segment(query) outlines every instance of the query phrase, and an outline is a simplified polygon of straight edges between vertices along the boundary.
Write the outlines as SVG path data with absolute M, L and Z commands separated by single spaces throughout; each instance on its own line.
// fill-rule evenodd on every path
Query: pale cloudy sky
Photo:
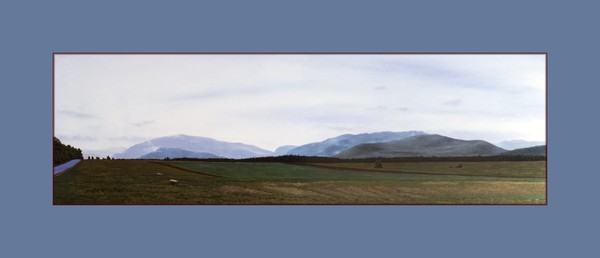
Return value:
M 545 55 L 257 55 L 74 55 L 56 54 L 55 59 L 55 135 L 64 142 L 86 150 L 127 147 L 155 137 L 182 134 L 210 137 L 222 141 L 241 142 L 272 150 L 281 145 L 300 145 L 347 133 L 418 130 L 463 139 L 483 139 L 493 143 L 505 140 L 519 139 L 545 141 Z

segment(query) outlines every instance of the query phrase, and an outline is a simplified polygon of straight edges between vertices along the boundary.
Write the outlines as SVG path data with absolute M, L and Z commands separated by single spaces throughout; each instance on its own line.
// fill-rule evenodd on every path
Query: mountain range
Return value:
M 374 133 L 350 134 L 346 134 L 324 140 L 325 141 L 311 143 L 300 146 L 290 150 L 285 154 L 292 155 L 315 156 L 333 156 L 359 144 L 370 143 L 377 143 L 403 139 L 408 137 L 425 134 L 424 132 L 418 131 L 407 131 L 403 132 L 378 132 Z
M 278 147 L 274 152 L 274 155 L 277 156 L 285 155 L 291 150 L 298 147 L 299 146 L 287 145 L 286 145 Z
M 241 159 L 245 158 L 288 155 L 334 157 L 341 158 L 395 157 L 468 156 L 523 155 L 545 155 L 545 145 L 533 147 L 517 149 L 509 151 L 482 140 L 461 140 L 435 134 L 427 134 L 421 131 L 407 131 L 403 132 L 383 132 L 356 134 L 346 134 L 316 142 L 298 146 L 285 145 L 278 148 L 273 152 L 254 146 L 241 143 L 234 143 L 221 141 L 205 137 L 182 135 L 167 136 L 153 139 L 134 145 L 120 153 L 114 154 L 113 157 L 129 159 L 134 158 L 150 159 L 177 158 L 228 158 Z
M 508 141 L 504 141 L 494 144 L 497 146 L 507 150 L 513 150 L 523 148 L 533 147 L 536 146 L 545 145 L 545 142 L 541 141 L 535 141 L 515 140 L 512 140 Z
M 377 143 L 360 144 L 346 150 L 333 157 L 346 158 L 386 157 L 392 157 L 445 156 L 495 156 L 507 151 L 486 141 L 478 140 L 461 140 L 435 134 L 432 135 L 419 135 L 399 140 Z
M 539 146 L 530 147 L 526 148 L 522 148 L 509 151 L 502 153 L 502 155 L 514 155 L 533 156 L 531 155 L 538 156 L 546 156 L 546 145 L 541 145 Z
M 124 159 L 140 158 L 149 153 L 154 152 L 162 148 L 173 148 L 185 150 L 193 152 L 208 153 L 217 156 L 231 158 L 244 158 L 268 156 L 273 155 L 273 152 L 259 148 L 255 146 L 239 143 L 235 143 L 220 141 L 211 138 L 195 136 L 181 135 L 176 135 L 157 138 L 134 145 L 123 152 L 114 155 L 115 158 L 126 158 Z
M 195 152 L 183 149 L 175 148 L 160 148 L 155 151 L 144 155 L 139 158 L 144 159 L 153 159 L 176 158 L 198 158 L 202 159 L 213 158 L 223 158 L 221 157 L 210 153 L 202 152 Z

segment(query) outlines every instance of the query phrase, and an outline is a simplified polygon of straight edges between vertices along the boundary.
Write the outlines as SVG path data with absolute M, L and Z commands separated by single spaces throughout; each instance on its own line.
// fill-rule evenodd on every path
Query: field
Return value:
M 528 161 L 524 162 L 502 161 L 497 162 L 403 162 L 383 164 L 382 168 L 375 170 L 373 164 L 369 163 L 325 163 L 313 164 L 316 166 L 335 168 L 341 168 L 362 170 L 377 171 L 413 173 L 422 173 L 439 174 L 480 176 L 499 177 L 534 178 L 545 178 L 546 174 L 545 161 Z
M 384 163 L 382 168 L 375 169 L 371 163 L 328 163 L 294 164 L 263 162 L 219 162 L 185 161 L 109 160 L 84 160 L 69 171 L 54 177 L 54 204 L 209 204 L 213 205 L 230 204 L 546 204 L 545 161 L 495 162 L 438 162 Z M 176 185 L 169 184 L 170 178 L 179 181 Z

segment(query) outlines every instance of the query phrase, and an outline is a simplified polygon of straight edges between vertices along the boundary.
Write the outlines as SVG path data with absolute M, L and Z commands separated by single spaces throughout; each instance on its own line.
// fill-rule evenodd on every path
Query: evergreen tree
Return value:
M 73 159 L 83 159 L 83 155 L 81 149 L 72 147 L 71 145 L 64 145 L 58 138 L 54 137 L 53 140 L 53 161 L 54 165 L 62 164 L 69 161 Z

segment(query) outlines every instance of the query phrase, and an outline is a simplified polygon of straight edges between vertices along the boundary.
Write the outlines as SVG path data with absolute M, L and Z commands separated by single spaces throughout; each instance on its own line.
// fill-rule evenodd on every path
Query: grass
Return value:
M 174 168 L 158 165 L 145 161 L 121 160 L 84 160 L 69 171 L 54 177 L 54 204 L 180 204 L 206 202 L 211 198 L 210 191 L 211 177 Z M 176 188 L 168 183 L 171 178 L 179 180 L 180 184 Z
M 385 171 L 392 172 L 396 171 L 415 172 L 422 172 L 438 174 L 475 175 L 483 176 L 502 177 L 533 178 L 545 178 L 546 174 L 545 161 L 497 161 L 492 162 L 407 162 L 383 163 L 383 168 L 375 169 L 373 163 L 319 163 L 314 165 L 325 167 L 368 170 L 371 171 Z
M 71 170 L 54 178 L 54 204 L 545 204 L 545 178 L 524 178 L 520 172 L 519 177 L 501 178 L 472 176 L 404 174 L 387 171 L 377 172 L 357 169 L 367 168 L 373 164 L 326 164 L 335 168 L 318 167 L 295 164 L 234 162 L 162 161 L 158 162 L 130 160 L 84 160 Z M 476 169 L 463 162 L 463 173 L 493 173 L 494 167 L 505 175 L 517 174 L 515 168 L 527 172 L 527 166 L 536 171 L 544 167 L 546 163 L 517 164 L 500 162 L 484 162 Z M 443 165 L 449 168 L 450 164 L 430 164 L 428 171 L 442 171 Z M 385 171 L 408 167 L 384 163 Z M 428 168 L 425 164 L 409 165 L 411 170 Z M 179 185 L 169 185 L 169 179 L 179 180 Z

